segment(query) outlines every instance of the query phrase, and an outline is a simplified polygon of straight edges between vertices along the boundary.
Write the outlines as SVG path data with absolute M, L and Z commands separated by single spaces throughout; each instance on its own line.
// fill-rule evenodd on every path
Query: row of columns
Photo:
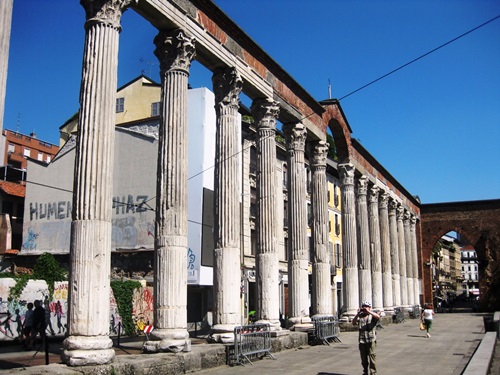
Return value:
M 344 312 L 347 317 L 354 316 L 362 301 L 371 301 L 374 309 L 391 312 L 396 307 L 418 305 L 420 292 L 419 288 L 416 237 L 416 217 L 397 200 L 390 198 L 390 194 L 377 186 L 370 184 L 366 175 L 355 179 L 355 167 L 349 162 L 338 166 L 341 177 L 343 227 L 342 233 L 344 256 Z
M 117 82 L 117 55 L 121 16 L 133 0 L 82 1 L 87 17 L 80 101 L 79 136 L 77 141 L 71 246 L 71 261 L 68 330 L 69 336 L 65 339 L 63 359 L 71 366 L 112 362 L 114 355 L 108 330 L 112 191 L 114 136 L 114 110 Z M 160 62 L 161 86 L 161 104 L 156 195 L 154 306 L 155 329 L 144 349 L 151 351 L 190 351 L 187 323 L 187 85 L 191 61 L 195 56 L 195 40 L 180 29 L 167 32 L 161 31 L 155 39 L 155 54 Z M 367 202 L 368 179 L 361 177 L 356 197 L 354 186 L 354 167 L 342 165 L 343 182 L 344 298 L 348 313 L 354 313 L 361 299 L 372 299 L 385 308 L 414 302 L 415 295 L 407 292 L 415 287 L 416 263 L 405 248 L 415 249 L 414 229 L 405 234 L 404 212 L 400 207 L 396 222 L 395 209 L 376 209 L 378 192 L 371 190 L 369 208 Z M 235 68 L 216 70 L 213 77 L 217 120 L 215 174 L 214 331 L 216 339 L 224 341 L 241 322 L 240 289 L 240 263 L 239 167 L 237 158 L 238 136 L 238 105 L 242 81 Z M 276 187 L 276 122 L 279 112 L 279 104 L 270 98 L 255 99 L 251 108 L 257 130 L 257 190 L 258 206 L 256 270 L 257 276 L 257 321 L 269 323 L 273 329 L 279 330 L 279 271 Z M 306 184 L 304 158 L 307 134 L 304 124 L 286 124 L 289 178 L 289 299 L 290 323 L 295 324 L 309 320 Z M 326 171 L 327 144 L 321 140 L 309 144 L 312 174 L 312 267 L 312 315 L 332 315 L 332 297 L 328 242 L 328 221 Z M 383 298 L 392 285 L 393 301 Z M 377 214 L 381 216 L 378 232 Z M 386 263 L 392 260 L 390 270 Z
M 110 262 L 111 254 L 111 221 L 114 136 L 114 104 L 117 84 L 118 42 L 121 14 L 131 5 L 131 0 L 96 1 L 82 0 L 87 19 L 80 101 L 79 136 L 77 141 L 71 247 L 71 261 L 68 330 L 69 335 L 64 342 L 63 358 L 68 365 L 100 364 L 112 361 L 114 356 L 108 330 Z M 180 30 L 167 32 L 161 31 L 155 39 L 155 54 L 160 62 L 161 86 L 161 116 L 159 128 L 155 238 L 154 308 L 155 328 L 144 349 L 152 351 L 189 351 L 190 343 L 187 327 L 187 164 L 187 84 L 191 62 L 195 55 L 195 40 Z M 240 280 L 239 166 L 237 157 L 238 137 L 238 106 L 242 80 L 234 68 L 217 70 L 213 75 L 217 120 L 215 175 L 214 332 L 223 340 L 241 323 Z M 276 190 L 276 152 L 275 135 L 279 104 L 270 98 L 255 99 L 251 109 L 257 126 L 258 150 L 258 253 L 256 257 L 259 320 L 279 330 L 279 271 Z M 290 169 L 291 231 L 289 272 L 290 280 L 292 321 L 298 322 L 309 314 L 307 220 L 304 163 L 306 129 L 301 123 L 287 126 Z M 319 314 L 331 314 L 331 297 L 328 252 L 326 185 L 326 143 L 320 142 L 313 146 L 314 261 L 313 310 Z

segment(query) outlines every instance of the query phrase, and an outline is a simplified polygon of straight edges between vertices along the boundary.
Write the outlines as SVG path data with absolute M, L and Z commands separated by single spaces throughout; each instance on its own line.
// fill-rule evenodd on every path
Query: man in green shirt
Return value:
M 362 303 L 362 305 L 353 319 L 352 324 L 354 325 L 358 325 L 359 335 L 359 348 L 364 375 L 372 375 L 376 374 L 376 355 L 375 351 L 376 341 L 376 330 L 375 328 L 380 317 L 377 313 L 371 311 L 371 303 L 367 301 Z

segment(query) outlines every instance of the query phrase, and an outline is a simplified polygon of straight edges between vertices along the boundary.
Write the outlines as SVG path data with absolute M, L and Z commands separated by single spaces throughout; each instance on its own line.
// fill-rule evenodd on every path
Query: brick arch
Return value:
M 328 124 L 328 128 L 329 128 L 332 134 L 335 144 L 339 162 L 341 162 L 348 159 L 349 157 L 350 135 L 346 135 L 345 128 L 335 119 L 331 119 Z
M 422 253 L 421 264 L 424 298 L 425 302 L 432 301 L 432 276 L 428 264 L 435 244 L 443 234 L 453 231 L 459 233 L 469 241 L 476 251 L 478 257 L 479 267 L 480 309 L 487 311 L 494 311 L 500 309 L 500 299 L 498 292 L 500 285 L 500 200 L 486 200 L 482 201 L 456 202 L 433 204 L 422 204 L 421 209 L 421 225 Z

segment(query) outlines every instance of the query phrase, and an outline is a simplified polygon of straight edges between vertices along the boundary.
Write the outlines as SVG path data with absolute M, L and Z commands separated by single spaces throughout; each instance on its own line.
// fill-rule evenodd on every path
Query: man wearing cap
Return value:
M 376 355 L 375 351 L 376 341 L 376 330 L 375 328 L 380 317 L 377 313 L 371 311 L 371 303 L 365 300 L 353 319 L 352 324 L 354 325 L 358 324 L 359 334 L 359 348 L 363 370 L 363 374 L 365 375 L 372 374 L 370 375 L 376 374 Z

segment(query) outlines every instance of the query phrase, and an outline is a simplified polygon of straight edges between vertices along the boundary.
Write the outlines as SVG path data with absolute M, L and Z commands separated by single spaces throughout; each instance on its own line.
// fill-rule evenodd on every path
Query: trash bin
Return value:
M 485 332 L 498 332 L 498 328 L 499 322 L 495 322 L 493 319 L 493 317 L 492 315 L 490 316 L 485 316 L 483 317 L 484 325 Z

